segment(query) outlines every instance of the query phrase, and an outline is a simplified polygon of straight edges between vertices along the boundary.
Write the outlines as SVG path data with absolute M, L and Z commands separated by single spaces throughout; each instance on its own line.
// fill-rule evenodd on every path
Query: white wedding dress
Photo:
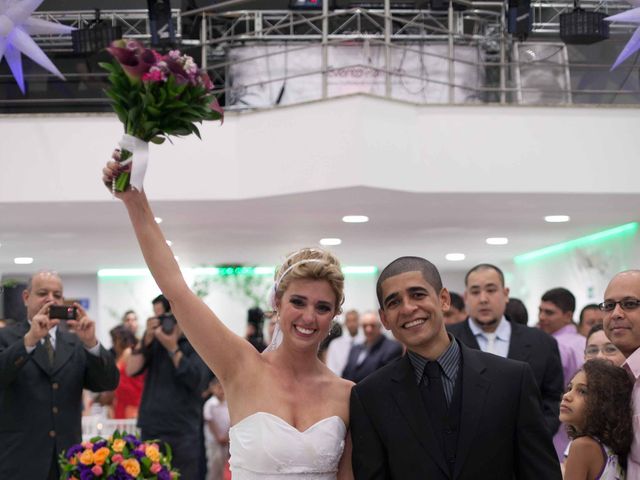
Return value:
M 278 416 L 264 412 L 258 412 L 245 418 L 232 427 L 229 432 L 230 444 L 230 466 L 233 480 L 289 480 L 293 479 L 316 480 L 335 480 L 339 462 L 344 448 L 346 427 L 341 417 L 334 416 L 323 419 L 301 432 Z

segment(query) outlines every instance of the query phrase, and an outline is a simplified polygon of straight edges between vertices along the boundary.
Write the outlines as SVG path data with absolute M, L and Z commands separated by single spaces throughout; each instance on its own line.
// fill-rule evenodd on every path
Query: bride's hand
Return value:
M 130 163 L 123 166 L 120 162 L 120 149 L 115 149 L 112 155 L 112 160 L 110 160 L 102 170 L 103 176 L 102 178 L 103 182 L 109 191 L 112 192 L 112 183 L 121 173 L 130 171 L 131 167 Z M 134 192 L 129 185 L 124 192 L 114 192 L 115 197 L 123 200 L 128 196 L 132 195 Z

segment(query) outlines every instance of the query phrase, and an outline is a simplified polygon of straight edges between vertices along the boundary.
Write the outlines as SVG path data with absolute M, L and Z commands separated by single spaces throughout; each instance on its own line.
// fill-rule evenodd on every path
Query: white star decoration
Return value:
M 43 0 L 0 0 L 0 62 L 4 56 L 23 94 L 25 93 L 25 86 L 22 65 L 21 54 L 26 55 L 47 70 L 64 80 L 64 77 L 30 36 L 41 34 L 60 34 L 69 33 L 75 28 L 30 17 L 33 12 L 39 7 Z
M 607 17 L 605 20 L 610 21 L 618 21 L 638 24 L 640 26 L 640 0 L 628 0 L 629 3 L 635 7 L 622 13 Z M 636 29 L 631 38 L 627 43 L 611 68 L 612 71 L 635 52 L 640 49 L 640 28 Z

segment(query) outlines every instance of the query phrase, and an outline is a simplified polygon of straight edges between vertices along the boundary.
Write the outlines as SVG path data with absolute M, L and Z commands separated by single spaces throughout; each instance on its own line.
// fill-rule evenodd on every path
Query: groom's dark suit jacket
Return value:
M 540 396 L 529 366 L 525 363 L 509 360 L 469 348 L 460 343 L 462 362 L 458 375 L 462 375 L 462 401 L 456 458 L 452 476 L 429 420 L 410 359 L 405 355 L 372 374 L 352 389 L 350 418 L 353 447 L 353 467 L 356 480 L 369 479 L 426 480 L 510 480 L 514 479 L 561 480 L 560 467 L 542 414 Z
M 564 388 L 563 370 L 557 343 L 555 339 L 541 330 L 511 322 L 511 335 L 507 358 L 528 363 L 532 370 L 543 401 L 543 414 L 550 432 L 554 435 L 560 426 L 559 415 L 559 405 Z M 478 343 L 469 325 L 470 318 L 463 322 L 447 326 L 447 330 L 455 337 L 467 346 L 475 349 L 480 350 Z

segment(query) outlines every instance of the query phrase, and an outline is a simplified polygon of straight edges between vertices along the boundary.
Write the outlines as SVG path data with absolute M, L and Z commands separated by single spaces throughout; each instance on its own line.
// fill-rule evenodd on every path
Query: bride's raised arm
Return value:
M 260 358 L 259 353 L 250 344 L 227 328 L 200 298 L 193 293 L 185 281 L 172 252 L 167 244 L 163 234 L 155 219 L 144 192 L 128 190 L 116 195 L 125 205 L 148 268 L 160 289 L 171 305 L 171 309 L 184 333 L 201 357 L 221 380 L 223 383 L 247 366 L 247 362 L 257 362 Z M 119 163 L 111 160 L 103 170 L 103 181 L 108 185 L 121 172 Z

